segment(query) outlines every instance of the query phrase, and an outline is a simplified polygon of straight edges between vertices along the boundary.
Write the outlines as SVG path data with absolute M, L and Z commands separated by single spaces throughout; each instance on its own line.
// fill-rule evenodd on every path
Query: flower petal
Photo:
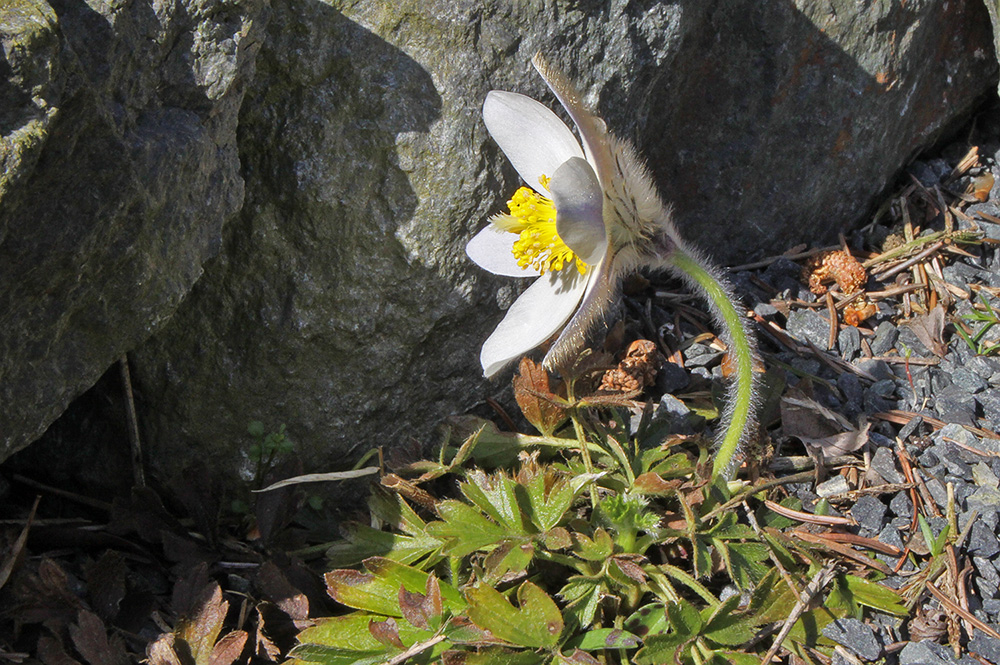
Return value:
M 587 160 L 593 165 L 601 181 L 607 183 L 615 176 L 614 160 L 609 145 L 609 136 L 605 122 L 588 111 L 581 102 L 580 94 L 572 83 L 557 69 L 551 65 L 539 52 L 532 58 L 532 63 L 547 85 L 571 117 L 581 136 Z
M 554 369 L 561 370 L 574 364 L 578 353 L 585 345 L 592 329 L 600 322 L 605 321 L 610 311 L 618 300 L 622 275 L 615 268 L 614 255 L 608 253 L 600 264 L 593 266 L 588 273 L 589 277 L 586 290 L 581 302 L 574 314 L 550 348 L 543 361 L 543 366 L 550 370 Z
M 500 91 L 491 91 L 487 96 L 483 109 L 483 118 L 489 132 L 526 183 L 540 193 L 548 197 L 548 191 L 538 182 L 541 175 L 551 176 L 558 167 L 571 157 L 584 157 L 579 143 L 569 128 L 549 109 L 540 103 L 522 94 Z
M 513 304 L 502 321 L 483 345 L 480 358 L 487 379 L 497 373 L 506 365 L 539 345 L 558 331 L 573 314 L 587 286 L 588 276 L 581 275 L 574 269 L 568 268 L 561 271 L 544 275 L 535 281 Z
M 599 264 L 606 251 L 607 239 L 603 216 L 603 193 L 596 174 L 588 162 L 580 157 L 572 157 L 555 171 L 549 184 L 549 188 L 557 213 L 556 225 L 559 236 L 573 252 L 589 265 Z
M 512 250 L 512 245 L 519 238 L 517 234 L 498 229 L 491 224 L 486 227 L 474 236 L 466 246 L 466 253 L 476 264 L 494 274 L 499 275 L 517 277 L 527 277 L 536 276 L 540 274 L 536 269 L 530 266 L 523 268 L 519 266 Z

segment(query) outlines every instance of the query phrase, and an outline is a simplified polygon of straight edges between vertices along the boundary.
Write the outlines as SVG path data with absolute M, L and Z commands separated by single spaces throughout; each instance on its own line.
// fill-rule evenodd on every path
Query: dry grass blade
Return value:
M 11 549 L 0 567 L 0 590 L 5 585 L 21 557 L 23 551 L 27 540 L 28 534 L 32 525 L 41 497 L 37 495 L 25 525 Z
M 337 481 L 351 479 L 375 474 L 379 472 L 378 467 L 364 467 L 364 468 L 340 472 L 319 473 L 313 474 L 306 474 L 286 479 L 272 484 L 265 488 L 251 491 L 258 493 L 273 491 L 284 487 L 306 483 Z
M 788 508 L 769 500 L 765 500 L 764 503 L 771 511 L 783 516 L 800 522 L 821 525 L 835 526 L 838 525 L 849 526 L 856 523 L 853 519 L 841 517 L 817 515 L 795 510 Z
M 814 597 L 818 595 L 837 574 L 837 565 L 831 562 L 826 564 L 816 574 L 800 595 L 798 600 L 785 620 L 771 647 L 762 660 L 760 665 L 768 665 L 779 651 L 784 640 L 788 635 L 795 623 L 805 610 Z

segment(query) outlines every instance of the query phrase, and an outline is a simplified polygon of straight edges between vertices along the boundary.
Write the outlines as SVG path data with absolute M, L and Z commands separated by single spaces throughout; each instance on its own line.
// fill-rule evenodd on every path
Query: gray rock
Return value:
M 891 379 L 883 379 L 871 385 L 865 393 L 865 408 L 867 413 L 875 413 L 890 410 L 896 408 L 896 383 Z
M 900 429 L 898 437 L 904 441 L 914 434 L 923 423 L 923 418 L 920 416 L 916 416 Z
M 955 659 L 951 649 L 932 640 L 926 639 L 921 641 L 908 643 L 899 653 L 899 665 L 952 665 L 957 663 L 973 665 L 976 661 L 966 655 L 959 659 Z
M 668 433 L 692 434 L 704 423 L 704 419 L 691 411 L 684 402 L 669 394 L 664 394 L 657 405 L 653 415 L 654 422 L 660 421 L 667 424 Z
M 940 419 L 950 423 L 972 426 L 976 426 L 976 399 L 962 388 L 957 386 L 950 386 L 937 392 L 935 398 L 934 409 Z
M 977 521 L 973 523 L 965 548 L 969 552 L 977 556 L 987 558 L 992 557 L 1000 552 L 1000 541 L 997 536 L 991 528 L 987 527 L 983 521 Z
M 981 407 L 985 418 L 988 422 L 988 428 L 995 431 L 1000 429 L 1000 392 L 993 390 L 987 390 L 975 396 L 975 400 Z
M 893 497 L 889 505 L 890 510 L 895 516 L 909 518 L 912 516 L 913 506 L 912 501 L 906 492 L 898 492 Z
M 838 334 L 838 345 L 842 358 L 849 361 L 854 360 L 860 352 L 860 344 L 861 338 L 860 333 L 856 327 L 852 326 L 844 326 Z
M 829 341 L 830 323 L 828 319 L 823 317 L 818 311 L 808 309 L 792 311 L 789 315 L 786 328 L 790 335 L 802 343 L 810 342 L 819 349 L 826 349 Z
M 984 659 L 988 662 L 996 664 L 1000 663 L 1000 639 L 987 635 L 980 631 L 977 631 L 975 636 L 969 642 L 967 646 L 968 651 L 975 654 Z
M 683 368 L 676 364 L 671 362 L 667 362 L 662 365 L 657 375 L 656 384 L 658 390 L 664 393 L 668 393 L 673 394 L 687 387 L 690 382 L 690 378 L 687 372 Z
M 223 226 L 240 209 L 244 194 L 236 132 L 246 82 L 252 77 L 264 19 L 262 0 L 226 4 L 210 12 L 201 0 L 159 3 L 154 13 L 149 3 L 52 3 L 58 12 L 44 0 L 15 0 L 0 3 L 0 40 L 5 63 L 0 71 L 0 343 L 0 461 L 37 438 L 72 400 L 94 384 L 110 365 L 164 326 L 203 271 L 204 263 L 219 252 Z
M 850 510 L 851 517 L 862 527 L 874 533 L 879 532 L 882 528 L 888 507 L 875 497 L 865 495 L 859 498 Z
M 512 281 L 484 275 L 463 256 L 465 243 L 521 184 L 483 128 L 479 111 L 489 88 L 514 90 L 553 102 L 528 60 L 541 47 L 581 86 L 583 96 L 617 134 L 635 139 L 690 241 L 727 262 L 804 242 L 822 244 L 867 215 L 874 199 L 921 146 L 931 143 L 980 98 L 995 71 L 985 10 L 979 0 L 830 13 L 825 3 L 663 2 L 638 12 L 633 3 L 543 5 L 432 0 L 401 9 L 382 0 L 321 3 L 280 0 L 226 4 L 179 0 L 150 12 L 148 3 L 107 3 L 106 16 L 78 2 L 56 17 L 41 0 L 17 0 L 41 11 L 40 39 L 26 34 L 5 74 L 4 135 L 19 139 L 16 158 L 5 152 L 0 208 L 0 255 L 4 341 L 0 353 L 4 412 L 18 416 L 0 424 L 5 440 L 0 457 L 29 440 L 121 353 L 142 345 L 133 356 L 147 451 L 163 471 L 195 455 L 227 477 L 245 470 L 246 421 L 283 422 L 312 468 L 321 468 L 376 445 L 423 438 L 441 415 L 464 409 L 499 389 L 479 379 L 476 357 L 481 342 L 503 314 L 495 304 L 510 299 Z M 739 220 L 719 243 L 717 219 Z M 837 224 L 802 224 L 819 210 Z M 907 35 L 906 49 L 892 46 L 891 35 Z M 116 281 L 129 286 L 123 297 L 106 286 Z
M 954 385 L 959 387 L 971 394 L 977 393 L 987 388 L 987 381 L 978 374 L 965 367 L 959 367 L 952 373 L 952 381 Z
M 996 358 L 980 356 L 974 356 L 965 364 L 965 368 L 973 372 L 982 378 L 987 380 L 995 374 L 1000 371 L 1000 362 Z
M 839 475 L 825 481 L 816 487 L 816 492 L 818 496 L 823 498 L 847 492 L 850 488 L 845 477 Z
M 875 451 L 871 459 L 871 468 L 888 483 L 902 483 L 905 479 L 903 475 L 896 467 L 896 454 L 892 448 L 879 446 Z
M 852 618 L 845 618 L 836 620 L 825 626 L 822 632 L 824 636 L 843 646 L 856 655 L 867 661 L 874 661 L 880 657 L 882 650 L 882 646 L 871 628 L 860 620 Z
M 895 325 L 888 321 L 884 321 L 878 325 L 870 343 L 870 347 L 873 355 L 878 356 L 886 355 L 894 346 L 899 336 L 899 332 Z

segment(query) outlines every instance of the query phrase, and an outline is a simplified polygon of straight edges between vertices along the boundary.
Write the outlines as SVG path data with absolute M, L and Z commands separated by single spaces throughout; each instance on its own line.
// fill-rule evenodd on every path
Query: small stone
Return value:
M 935 399 L 934 408 L 940 419 L 950 423 L 972 426 L 976 426 L 976 400 L 963 389 L 957 386 L 950 386 L 938 392 Z
M 993 390 L 987 390 L 975 396 L 976 402 L 981 406 L 985 419 L 989 421 L 989 429 L 994 430 L 1000 429 L 1000 392 Z
M 1000 553 L 1000 540 L 998 540 L 997 535 L 981 521 L 975 521 L 972 526 L 966 548 L 971 553 L 980 557 L 988 558 Z
M 979 375 L 965 367 L 959 367 L 953 372 L 952 377 L 953 384 L 962 388 L 972 394 L 977 393 L 987 388 L 987 381 Z
M 698 424 L 703 419 L 692 412 L 683 402 L 672 395 L 664 394 L 657 406 L 653 416 L 654 420 L 667 421 L 669 433 L 690 434 L 694 433 Z
M 923 422 L 923 418 L 920 416 L 916 416 L 909 421 L 900 431 L 898 437 L 904 441 L 914 434 Z
M 1000 362 L 993 358 L 989 358 L 982 356 L 974 356 L 965 364 L 965 368 L 975 373 L 982 378 L 988 380 L 992 376 L 1000 371 Z
M 947 665 L 971 663 L 976 663 L 971 657 L 963 656 L 960 660 L 955 659 L 950 648 L 929 639 L 918 642 L 911 642 L 904 647 L 899 654 L 899 665 Z
M 864 390 L 857 375 L 847 372 L 840 374 L 837 380 L 838 387 L 844 395 L 845 403 L 845 408 L 849 417 L 853 416 L 860 412 L 863 407 Z
M 967 646 L 968 651 L 975 654 L 989 662 L 996 664 L 1000 663 L 1000 639 L 987 635 L 980 631 L 976 631 L 976 635 L 969 642 Z
M 889 507 L 891 512 L 898 517 L 904 517 L 908 518 L 912 516 L 913 509 L 913 505 L 909 495 L 905 492 L 899 492 L 891 499 Z
M 657 375 L 656 386 L 659 392 L 672 394 L 680 391 L 687 387 L 690 382 L 690 378 L 687 372 L 680 366 L 672 362 L 667 362 L 662 365 Z
M 838 494 L 844 493 L 850 490 L 846 477 L 838 475 L 822 483 L 816 487 L 816 492 L 818 496 L 823 498 Z
M 853 519 L 863 528 L 874 533 L 879 532 L 882 528 L 886 513 L 887 507 L 878 499 L 872 496 L 865 495 L 859 498 L 851 509 L 850 513 Z
M 798 310 L 791 312 L 788 316 L 786 328 L 791 336 L 803 343 L 809 341 L 821 350 L 825 350 L 829 341 L 830 322 L 814 310 Z
M 772 317 L 778 313 L 778 309 L 769 303 L 765 302 L 758 302 L 753 307 L 754 312 L 764 318 Z
M 973 564 L 977 572 L 977 577 L 986 581 L 994 587 L 1000 587 L 1000 574 L 993 562 L 982 557 L 973 556 L 972 559 Z
M 979 462 L 972 467 L 972 479 L 976 486 L 981 487 L 990 487 L 997 489 L 1000 484 L 1000 480 L 988 464 L 983 462 Z
M 861 336 L 859 330 L 853 326 L 845 326 L 839 331 L 837 345 L 844 360 L 851 361 L 859 355 L 860 349 Z
M 877 472 L 886 482 L 895 484 L 904 482 L 904 476 L 897 470 L 895 462 L 896 458 L 895 452 L 891 447 L 880 447 L 876 449 L 871 461 L 871 468 Z
M 865 408 L 868 413 L 875 413 L 887 411 L 896 408 L 896 402 L 895 398 L 896 388 L 895 382 L 889 378 L 875 382 L 865 393 Z
M 822 632 L 824 636 L 843 646 L 856 655 L 867 661 L 877 660 L 881 656 L 882 647 L 871 628 L 860 620 L 853 618 L 844 618 L 833 621 L 825 627 Z
M 971 477 L 971 470 L 969 465 L 965 461 L 958 446 L 941 443 L 934 445 L 931 449 L 949 474 L 963 478 Z
M 885 356 L 895 345 L 899 335 L 897 327 L 889 321 L 884 321 L 878 325 L 870 343 L 870 347 L 873 355 L 878 356 Z
M 685 364 L 689 367 L 709 366 L 722 357 L 723 353 L 702 344 L 693 344 L 684 352 L 685 360 Z
M 870 374 L 876 381 L 889 379 L 890 380 L 896 377 L 889 366 L 885 361 L 872 359 L 861 359 L 856 363 L 858 368 Z

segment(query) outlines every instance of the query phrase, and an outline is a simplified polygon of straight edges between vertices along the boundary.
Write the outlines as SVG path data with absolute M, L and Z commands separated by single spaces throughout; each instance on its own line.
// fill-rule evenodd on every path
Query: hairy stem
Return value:
M 728 390 L 729 403 L 726 409 L 728 424 L 716 455 L 713 467 L 713 480 L 721 477 L 725 480 L 733 479 L 738 465 L 740 446 L 753 422 L 755 383 L 753 364 L 755 352 L 753 342 L 745 326 L 745 322 L 733 305 L 733 298 L 727 285 L 701 260 L 678 247 L 671 254 L 670 263 L 685 279 L 700 288 L 718 322 L 724 329 L 723 338 L 736 365 L 735 379 Z

